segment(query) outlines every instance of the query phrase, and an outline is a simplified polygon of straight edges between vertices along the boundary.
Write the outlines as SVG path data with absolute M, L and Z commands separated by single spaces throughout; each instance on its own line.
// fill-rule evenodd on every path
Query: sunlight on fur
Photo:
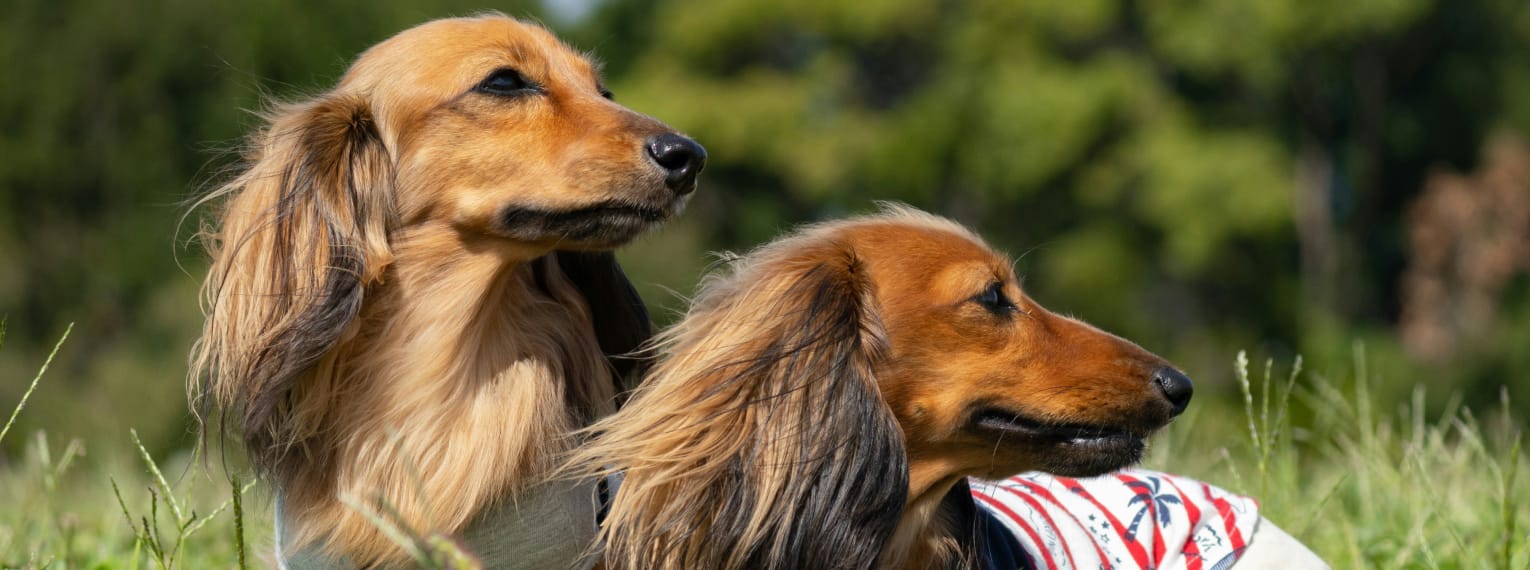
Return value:
M 1168 363 L 1137 346 L 1077 321 L 1048 312 L 1022 293 L 1010 261 L 990 250 L 976 235 L 952 222 L 902 206 L 890 206 L 877 215 L 811 226 L 735 260 L 707 278 L 683 322 L 660 335 L 656 368 L 621 411 L 588 429 L 594 440 L 576 451 L 566 471 L 573 474 L 626 473 L 602 528 L 605 564 L 612 569 L 685 568 L 943 568 L 975 565 L 971 532 L 957 523 L 962 508 L 973 508 L 964 480 L 970 476 L 997 478 L 1031 470 L 1089 476 L 1124 467 L 1140 459 L 1144 438 L 1178 413 L 1189 398 L 1188 382 L 1174 395 L 1158 385 Z
M 612 411 L 620 373 L 636 373 L 630 364 L 608 362 L 606 356 L 629 352 L 648 336 L 647 316 L 609 251 L 680 211 L 706 156 L 700 147 L 657 121 L 612 102 L 594 65 L 540 27 L 493 14 L 431 22 L 398 34 L 363 53 L 333 90 L 303 101 L 274 106 L 248 141 L 245 170 L 201 202 L 217 205 L 215 226 L 203 231 L 213 262 L 203 288 L 207 320 L 192 357 L 191 394 L 200 418 L 239 436 L 256 467 L 276 484 L 290 549 L 315 544 L 327 554 L 360 566 L 400 562 L 401 551 L 357 512 L 340 503 L 341 494 L 388 505 L 416 530 L 455 533 L 485 508 L 539 482 L 569 444 L 568 433 Z

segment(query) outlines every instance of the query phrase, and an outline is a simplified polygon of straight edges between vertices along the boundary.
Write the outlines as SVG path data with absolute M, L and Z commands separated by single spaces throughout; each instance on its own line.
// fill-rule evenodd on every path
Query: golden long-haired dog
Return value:
M 405 31 L 365 51 L 330 92 L 271 110 L 267 125 L 249 138 L 244 171 L 208 198 L 221 200 L 217 228 L 208 231 L 213 265 L 204 285 L 207 324 L 193 356 L 192 398 L 204 419 L 218 413 L 241 438 L 255 466 L 274 481 L 280 495 L 280 520 L 294 547 L 315 546 L 358 566 L 397 562 L 402 551 L 340 497 L 389 506 L 412 528 L 454 532 L 489 504 L 509 499 L 544 475 L 569 444 L 567 434 L 612 411 L 619 381 L 633 362 L 606 359 L 637 347 L 649 334 L 648 316 L 609 251 L 680 211 L 706 158 L 703 148 L 663 124 L 613 102 L 595 66 L 542 28 L 497 15 L 433 21 Z
M 958 224 L 896 205 L 878 215 L 814 226 L 756 250 L 705 281 L 685 320 L 659 336 L 660 359 L 621 411 L 589 428 L 598 437 L 575 452 L 571 472 L 623 471 L 626 476 L 602 524 L 604 562 L 612 569 L 791 569 L 942 568 L 975 565 L 973 529 L 966 527 L 973 507 L 965 477 L 999 478 L 1034 469 L 1074 476 L 1103 474 L 1138 461 L 1146 436 L 1183 410 L 1191 395 L 1191 382 L 1161 358 L 1079 321 L 1049 312 L 1024 295 L 1010 262 Z

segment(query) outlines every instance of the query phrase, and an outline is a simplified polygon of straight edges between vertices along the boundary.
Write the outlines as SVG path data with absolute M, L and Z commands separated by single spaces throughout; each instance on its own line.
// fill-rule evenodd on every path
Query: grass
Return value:
M 1356 345 L 1352 388 L 1346 391 L 1318 374 L 1302 373 L 1300 358 L 1282 375 L 1266 360 L 1261 374 L 1250 374 L 1247 356 L 1239 353 L 1234 366 L 1243 406 L 1200 402 L 1154 443 L 1147 464 L 1152 467 L 1199 478 L 1261 499 L 1264 515 L 1300 539 L 1337 568 L 1530 568 L 1530 485 L 1526 485 L 1521 424 L 1510 415 L 1506 393 L 1501 408 L 1483 415 L 1447 401 L 1444 409 L 1428 415 L 1425 394 L 1416 389 L 1411 400 L 1387 409 L 1375 407 L 1363 347 Z M 144 569 L 262 567 L 269 565 L 271 515 L 262 490 L 222 471 L 220 461 L 203 461 L 194 450 L 155 459 L 138 441 L 136 432 L 126 426 L 122 441 L 91 442 L 103 451 L 85 462 L 86 443 L 76 439 L 64 442 L 60 452 L 47 433 L 32 433 L 24 454 L 10 462 L 0 455 L 0 568 Z M 467 568 L 476 564 L 446 538 L 422 535 L 392 523 L 389 511 L 351 498 L 351 503 L 395 534 L 422 567 Z M 0 442 L 6 437 L 67 336 L 66 331 L 0 430 Z M 4 341 L 4 322 L 0 320 L 0 347 Z
M 167 568 L 247 567 L 242 525 L 242 496 L 252 488 L 232 480 L 232 489 L 199 489 L 198 483 L 211 479 L 210 473 L 192 467 L 199 464 L 195 457 L 177 456 L 156 462 L 139 442 L 136 431 L 127 430 L 128 441 L 114 442 L 118 447 L 86 462 L 86 443 L 78 439 L 68 440 L 56 454 L 54 440 L 46 432 L 33 433 L 19 461 L 11 462 L 0 456 L 0 568 Z M 4 441 L 72 329 L 72 325 L 63 334 L 0 430 L 0 442 Z M 160 465 L 172 465 L 181 475 L 170 482 Z M 0 320 L 0 348 L 4 339 L 4 322 Z M 136 457 L 124 452 L 136 449 Z M 234 516 L 223 515 L 232 508 Z
M 1263 374 L 1251 379 L 1246 355 L 1240 353 L 1234 366 L 1244 404 L 1240 414 L 1212 406 L 1191 408 L 1154 447 L 1147 464 L 1154 468 L 1186 474 L 1259 498 L 1265 516 L 1295 536 L 1337 568 L 1426 568 L 1513 569 L 1530 567 L 1530 488 L 1520 474 L 1527 466 L 1520 423 L 1510 416 L 1506 391 L 1488 420 L 1448 400 L 1443 410 L 1430 417 L 1422 389 L 1390 411 L 1376 409 L 1370 397 L 1371 386 L 1363 346 L 1356 346 L 1352 389 L 1346 393 L 1320 375 L 1299 373 L 1299 358 L 1286 375 L 1275 374 L 1273 362 L 1266 361 Z M 1296 409 L 1310 410 L 1305 421 L 1293 421 Z

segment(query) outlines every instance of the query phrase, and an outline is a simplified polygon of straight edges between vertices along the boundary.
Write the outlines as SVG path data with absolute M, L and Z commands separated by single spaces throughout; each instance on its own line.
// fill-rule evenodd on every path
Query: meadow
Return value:
M 394 33 L 430 19 L 494 9 L 543 22 L 575 47 L 597 55 L 617 101 L 685 132 L 708 147 L 709 163 L 685 216 L 622 251 L 622 264 L 662 325 L 672 321 L 715 251 L 744 251 L 798 224 L 865 212 L 876 200 L 896 200 L 961 221 L 1013 256 L 1029 293 L 1051 308 L 1139 342 L 1190 372 L 1198 385 L 1195 404 L 1154 442 L 1147 464 L 1261 498 L 1266 514 L 1339 568 L 1530 568 L 1530 484 L 1521 434 L 1530 420 L 1530 134 L 1530 3 L 1516 0 L 1413 0 L 1157 2 L 666 0 L 253 0 L 246 2 L 10 0 L 0 10 L 0 66 L 17 79 L 0 94 L 0 293 L 0 422 L 0 568 L 217 568 L 270 566 L 271 490 L 251 481 L 236 449 L 201 448 L 184 397 L 185 355 L 203 321 L 195 299 L 207 262 L 193 235 L 212 211 L 184 207 L 237 170 L 242 138 L 262 124 L 253 110 L 327 91 L 357 54 Z M 424 556 L 450 554 L 449 544 L 395 530 Z
M 1427 416 L 1422 387 L 1406 402 L 1375 402 L 1365 348 L 1356 342 L 1353 366 L 1345 383 L 1301 369 L 1301 361 L 1253 363 L 1240 351 L 1229 370 L 1243 397 L 1242 408 L 1213 402 L 1194 406 L 1153 442 L 1146 465 L 1192 476 L 1260 499 L 1264 514 L 1338 568 L 1522 568 L 1530 566 L 1530 487 L 1523 473 L 1530 464 L 1504 389 L 1501 407 L 1477 411 L 1449 402 L 1444 412 Z M 11 428 L 33 393 L 58 387 L 46 377 L 49 363 L 67 343 L 67 330 L 11 411 L 0 436 L 28 438 L 21 461 L 0 464 L 0 568 L 141 569 L 264 567 L 270 565 L 271 519 L 268 490 L 241 470 L 235 453 L 205 452 L 201 446 L 156 458 L 144 448 L 132 426 L 122 426 L 121 437 L 99 441 L 59 440 L 44 432 L 12 435 Z M 472 568 L 474 564 L 448 541 L 391 528 L 425 568 Z M 389 525 L 386 515 L 375 517 L 377 524 Z M 0 350 L 5 336 L 0 322 Z

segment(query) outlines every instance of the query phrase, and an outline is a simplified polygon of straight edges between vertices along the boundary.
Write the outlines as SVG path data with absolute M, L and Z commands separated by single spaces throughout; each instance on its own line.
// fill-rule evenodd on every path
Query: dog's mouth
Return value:
M 555 241 L 607 247 L 622 245 L 648 229 L 668 219 L 674 213 L 675 207 L 659 207 L 606 201 L 587 206 L 565 210 L 547 210 L 518 207 L 507 208 L 500 216 L 500 228 L 509 238 L 529 241 Z
M 1064 476 L 1093 476 L 1117 470 L 1136 463 L 1141 459 L 1146 447 L 1145 437 L 1153 430 L 1147 425 L 1065 423 L 1041 421 L 1013 411 L 999 408 L 986 407 L 977 410 L 970 418 L 973 431 L 997 437 L 999 443 L 1013 443 L 1036 452 L 1034 468 Z
M 973 414 L 972 424 L 978 429 L 1058 443 L 1076 444 L 1081 445 L 1130 440 L 1140 441 L 1146 437 L 1145 430 L 1126 427 L 1092 424 L 1043 422 L 1013 411 L 996 408 L 982 408 Z

